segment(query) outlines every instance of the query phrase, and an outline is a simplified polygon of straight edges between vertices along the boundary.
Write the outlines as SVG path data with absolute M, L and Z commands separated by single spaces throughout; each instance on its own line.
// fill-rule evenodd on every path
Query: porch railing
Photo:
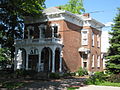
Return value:
M 27 39 L 15 40 L 15 44 L 38 44 L 51 43 L 55 43 L 62 44 L 62 42 L 63 44 L 62 39 L 58 38 L 44 38 L 40 39 Z

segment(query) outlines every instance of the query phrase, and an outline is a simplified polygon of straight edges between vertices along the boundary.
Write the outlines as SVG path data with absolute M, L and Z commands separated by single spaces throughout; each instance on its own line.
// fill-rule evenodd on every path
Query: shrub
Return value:
M 22 82 L 5 82 L 7 83 L 3 83 L 2 86 L 2 87 L 7 88 L 11 90 L 12 90 L 19 87 L 23 86 L 25 84 Z
M 81 66 L 78 71 L 75 73 L 78 73 L 79 77 L 80 76 L 88 75 L 88 71 L 87 70 L 82 68 Z
M 60 77 L 61 76 L 57 73 L 50 73 L 49 76 L 49 78 L 54 79 L 59 79 Z
M 107 80 L 114 83 L 120 83 L 120 74 L 113 74 L 109 76 Z
M 105 74 L 102 72 L 97 72 L 95 73 L 93 74 L 95 75 L 90 76 L 89 79 L 86 80 L 85 84 L 95 84 L 96 85 L 101 83 L 105 81 L 106 79 L 106 74 Z

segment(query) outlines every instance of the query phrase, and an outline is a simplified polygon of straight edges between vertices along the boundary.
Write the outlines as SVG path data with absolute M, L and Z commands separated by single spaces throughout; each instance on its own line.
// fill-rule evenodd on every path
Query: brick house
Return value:
M 18 69 L 22 68 L 28 70 L 36 70 L 39 72 L 63 72 L 67 70 L 73 72 L 77 71 L 80 67 L 87 69 L 89 72 L 102 71 L 103 69 L 103 62 L 101 58 L 101 35 L 103 24 L 90 17 L 89 14 L 79 15 L 70 13 L 70 12 L 62 10 L 57 9 L 59 8 L 52 7 L 44 10 L 43 11 L 43 15 L 39 17 L 35 18 L 31 17 L 26 17 L 25 20 L 25 26 L 23 38 L 22 40 L 15 40 L 15 63 L 14 61 L 15 70 Z

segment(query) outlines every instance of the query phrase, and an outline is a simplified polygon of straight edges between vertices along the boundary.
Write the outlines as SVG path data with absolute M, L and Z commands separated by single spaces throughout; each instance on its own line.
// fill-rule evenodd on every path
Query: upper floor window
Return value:
M 60 35 L 58 31 L 59 29 L 59 28 L 58 24 L 53 24 L 51 25 L 52 31 L 52 37 L 60 38 L 59 37 Z
M 100 35 L 98 33 L 97 38 L 97 47 L 100 47 Z
M 39 38 L 39 33 L 38 29 L 37 29 L 32 26 L 28 26 L 27 29 L 27 31 L 25 31 L 25 35 L 24 36 L 25 38 L 34 39 Z M 26 34 L 27 34 L 27 35 L 26 36 Z
M 82 45 L 88 45 L 88 31 L 87 30 L 83 30 L 81 31 L 82 37 Z
M 32 39 L 33 37 L 34 39 L 34 27 L 32 26 L 28 26 L 27 29 L 28 34 L 28 38 Z
M 43 25 L 38 26 L 40 31 L 40 38 L 45 38 L 46 25 L 41 24 Z
M 92 46 L 94 46 L 94 33 L 92 31 Z

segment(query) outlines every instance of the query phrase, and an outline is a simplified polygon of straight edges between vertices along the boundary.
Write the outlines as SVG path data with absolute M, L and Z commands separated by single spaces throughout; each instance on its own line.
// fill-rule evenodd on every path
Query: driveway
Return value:
M 81 87 L 78 89 L 75 90 L 120 90 L 120 87 L 116 87 L 108 86 L 100 86 L 91 85 L 87 86 Z

